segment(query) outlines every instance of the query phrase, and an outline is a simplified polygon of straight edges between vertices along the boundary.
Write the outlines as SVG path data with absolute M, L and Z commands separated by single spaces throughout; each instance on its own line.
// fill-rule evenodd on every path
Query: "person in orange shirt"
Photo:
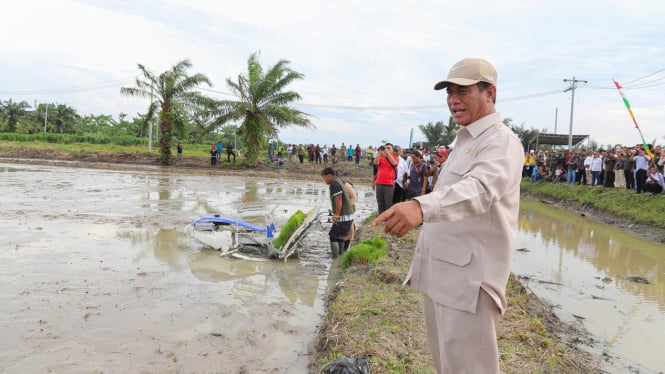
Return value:
M 374 164 L 377 168 L 377 172 L 373 184 L 377 200 L 379 214 L 392 206 L 393 195 L 395 180 L 395 170 L 398 164 L 396 159 L 394 158 L 392 144 L 388 143 L 387 144 L 379 147 L 377 156 L 374 160 Z

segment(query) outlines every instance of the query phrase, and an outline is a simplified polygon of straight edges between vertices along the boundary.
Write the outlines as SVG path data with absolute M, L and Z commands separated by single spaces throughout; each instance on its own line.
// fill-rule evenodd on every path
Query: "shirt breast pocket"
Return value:
M 465 175 L 469 172 L 470 167 L 469 163 L 465 162 L 456 162 L 450 164 L 444 165 L 444 169 L 442 171 L 441 178 L 444 182 L 445 185 L 450 185 L 455 183 L 463 179 Z

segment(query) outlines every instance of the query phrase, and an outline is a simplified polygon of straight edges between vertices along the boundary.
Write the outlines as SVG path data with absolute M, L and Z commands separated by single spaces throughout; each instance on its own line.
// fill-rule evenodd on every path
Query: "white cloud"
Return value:
M 355 110 L 333 110 L 320 107 L 301 107 L 316 116 L 317 130 L 286 130 L 281 133 L 285 141 L 326 143 L 342 141 L 373 145 L 385 139 L 404 144 L 412 127 L 416 138 L 422 138 L 416 125 L 448 119 L 444 94 L 431 88 L 457 59 L 470 56 L 484 57 L 493 62 L 499 73 L 499 97 L 497 109 L 517 124 L 554 131 L 554 111 L 558 109 L 557 132 L 568 133 L 571 94 L 562 92 L 569 85 L 561 80 L 574 77 L 589 81 L 575 93 L 574 131 L 588 133 L 600 143 L 637 143 L 639 137 L 617 93 L 600 87 L 610 87 L 612 78 L 628 82 L 665 68 L 665 49 L 660 41 L 663 29 L 661 18 L 665 4 L 643 0 L 628 2 L 477 1 L 464 3 L 448 1 L 300 1 L 296 0 L 224 2 L 196 0 L 186 2 L 148 0 L 111 2 L 26 0 L 7 4 L 0 15 L 0 101 L 8 98 L 66 103 L 84 114 L 133 114 L 146 109 L 139 100 L 119 96 L 119 87 L 57 95 L 38 94 L 17 96 L 10 92 L 75 87 L 136 76 L 138 62 L 159 73 L 186 57 L 193 62 L 192 73 L 199 72 L 210 77 L 218 91 L 226 91 L 225 79 L 245 72 L 247 59 L 252 52 L 260 51 L 262 64 L 271 65 L 281 59 L 291 60 L 291 67 L 307 76 L 292 87 L 302 94 L 304 104 L 360 107 Z M 661 119 L 665 113 L 660 93 L 665 85 L 626 91 L 646 137 L 662 139 Z M 435 106 L 439 109 L 369 110 L 363 107 L 391 107 Z M 553 90 L 558 93 L 532 98 L 523 98 Z M 664 71 L 648 79 L 665 78 Z

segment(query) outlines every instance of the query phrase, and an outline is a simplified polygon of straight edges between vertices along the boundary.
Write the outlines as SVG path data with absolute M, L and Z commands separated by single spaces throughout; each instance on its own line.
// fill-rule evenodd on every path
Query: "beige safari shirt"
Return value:
M 500 113 L 492 113 L 462 128 L 458 133 L 457 140 L 452 152 L 440 172 L 437 183 L 431 193 L 417 198 L 423 213 L 423 223 L 410 271 L 412 288 L 426 294 L 436 303 L 459 310 L 475 313 L 480 289 L 484 290 L 494 299 L 503 314 L 506 306 L 505 289 L 511 266 L 511 259 L 517 227 L 519 208 L 521 172 L 523 165 L 523 148 L 517 136 L 502 122 Z

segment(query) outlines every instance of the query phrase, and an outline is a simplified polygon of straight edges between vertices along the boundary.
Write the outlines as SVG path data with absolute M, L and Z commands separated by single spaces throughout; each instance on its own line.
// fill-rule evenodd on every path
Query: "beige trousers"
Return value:
M 499 357 L 495 326 L 500 316 L 500 312 L 495 302 L 482 288 L 479 294 L 477 314 L 465 312 L 435 304 L 429 296 L 424 295 L 424 310 L 428 339 L 434 362 L 439 374 L 499 374 Z

